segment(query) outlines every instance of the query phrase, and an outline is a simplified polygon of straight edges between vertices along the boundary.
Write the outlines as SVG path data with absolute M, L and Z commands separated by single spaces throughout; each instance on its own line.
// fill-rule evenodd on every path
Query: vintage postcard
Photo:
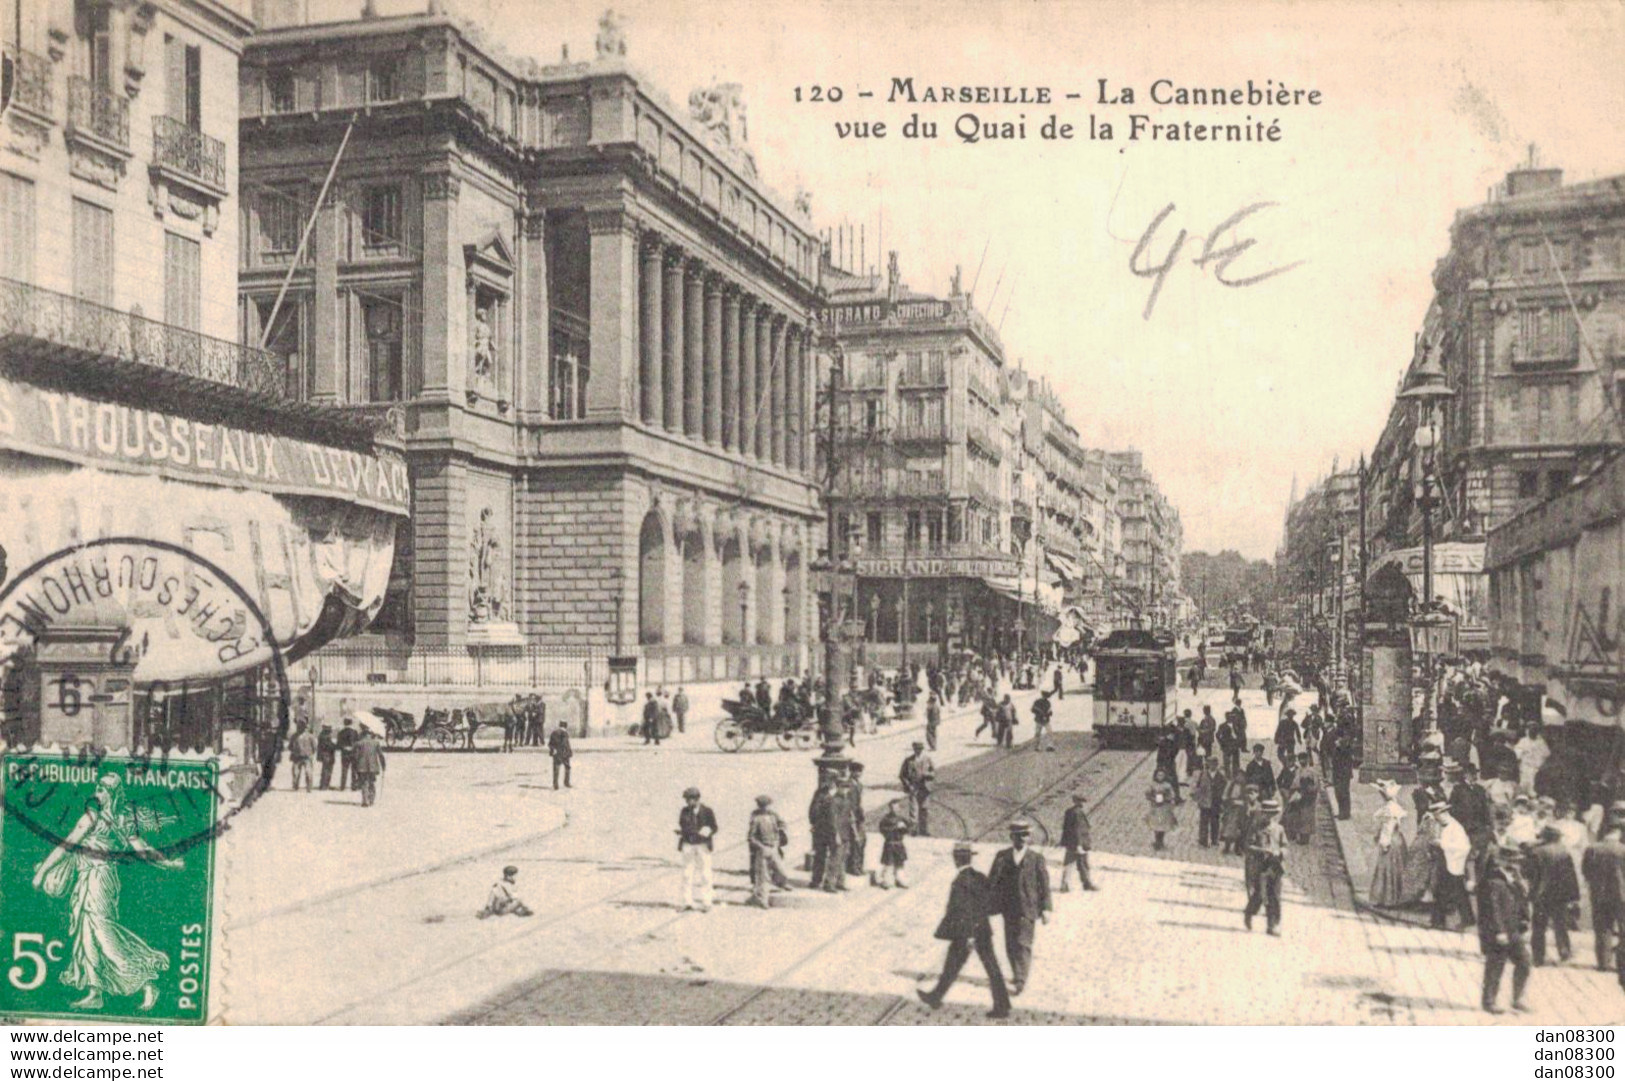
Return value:
M 1625 1014 L 1625 338 L 1625 9 L 1617 3 L 714 0 L 0 0 L 0 1017 L 17 1021 L 246 1025 L 1608 1025 Z

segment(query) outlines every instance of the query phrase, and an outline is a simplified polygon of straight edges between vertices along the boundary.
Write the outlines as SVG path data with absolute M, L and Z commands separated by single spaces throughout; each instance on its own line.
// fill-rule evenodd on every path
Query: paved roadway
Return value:
M 776 896 L 771 913 L 747 907 L 743 825 L 756 792 L 774 793 L 792 828 L 792 857 L 806 849 L 805 809 L 816 777 L 806 754 L 770 750 L 721 755 L 706 724 L 656 750 L 631 741 L 582 743 L 575 790 L 555 794 L 545 782 L 546 758 L 533 752 L 502 756 L 397 756 L 380 806 L 368 812 L 276 792 L 231 834 L 226 1013 L 236 1023 L 469 1023 L 868 1024 L 981 1023 L 988 1002 L 974 962 L 942 1011 L 928 1012 L 912 995 L 941 965 L 942 945 L 931 938 L 951 874 L 948 838 L 910 841 L 909 890 L 883 891 L 861 885 L 839 898 L 803 890 Z M 1098 892 L 1060 895 L 1052 922 L 1039 930 L 1034 976 L 1016 1011 L 1015 1023 L 1471 1023 L 1486 1019 L 1476 1008 L 1476 938 L 1389 925 L 1355 909 L 1334 831 L 1323 813 L 1318 843 L 1291 852 L 1285 939 L 1244 932 L 1240 861 L 1196 846 L 1188 807 L 1167 851 L 1153 854 L 1143 818 L 1151 762 L 1143 752 L 1096 751 L 1086 733 L 1090 699 L 1073 693 L 1058 705 L 1056 752 L 1002 751 L 972 737 L 974 715 L 944 724 L 933 831 L 979 839 L 977 864 L 985 869 L 1011 816 L 1024 813 L 1040 823 L 1039 842 L 1054 838 L 1072 791 L 1086 792 L 1094 825 Z M 720 906 L 708 914 L 679 910 L 674 827 L 682 787 L 698 783 L 723 824 L 716 860 Z M 1625 1001 L 1599 973 L 1564 970 L 1588 994 L 1543 1002 L 1536 974 L 1537 1021 L 1617 1021 Z M 860 741 L 856 756 L 868 764 L 872 812 L 879 811 L 917 725 Z M 539 913 L 529 920 L 472 918 L 502 863 L 520 866 L 520 891 Z M 298 838 L 330 829 L 345 840 L 310 850 Z M 1261 693 L 1246 692 L 1255 730 L 1267 727 Z M 1201 697 L 1217 705 L 1228 693 L 1212 689 Z

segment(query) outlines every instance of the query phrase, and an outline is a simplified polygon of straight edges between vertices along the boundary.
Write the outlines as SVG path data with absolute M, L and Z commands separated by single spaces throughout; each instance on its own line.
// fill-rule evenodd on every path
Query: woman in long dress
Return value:
M 1230 779 L 1226 787 L 1224 808 L 1221 815 L 1220 836 L 1225 854 L 1241 855 L 1243 851 L 1245 839 L 1245 830 L 1248 814 L 1249 788 L 1239 775 Z
M 1166 833 L 1176 829 L 1178 824 L 1173 808 L 1174 792 L 1164 771 L 1159 769 L 1154 774 L 1153 782 L 1145 792 L 1149 807 L 1145 821 L 1154 834 L 1153 848 L 1160 851 L 1166 847 L 1164 841 Z
M 142 993 L 141 1010 L 150 1010 L 157 1003 L 156 977 L 169 968 L 169 959 L 119 922 L 120 879 L 118 859 L 108 857 L 112 853 L 133 853 L 162 868 L 180 869 L 183 860 L 162 858 L 141 836 L 140 830 L 163 824 L 147 809 L 129 807 L 118 775 L 104 774 L 74 829 L 35 869 L 32 885 L 55 898 L 71 890 L 69 901 L 71 948 L 70 963 L 60 976 L 64 984 L 87 993 L 72 1006 L 82 1009 L 101 1009 L 105 993 L 124 996 Z
M 1409 847 L 1401 827 L 1409 814 L 1398 801 L 1399 787 L 1394 781 L 1379 781 L 1377 786 L 1384 796 L 1385 803 L 1373 814 L 1377 824 L 1377 857 L 1369 889 L 1369 898 L 1372 905 L 1382 907 L 1398 906 L 1407 902 L 1405 883 Z
M 1407 854 L 1403 880 L 1404 891 L 1401 905 L 1412 906 L 1420 904 L 1435 891 L 1435 878 L 1438 868 L 1434 850 L 1439 847 L 1442 826 L 1432 812 L 1421 816 L 1416 834 Z

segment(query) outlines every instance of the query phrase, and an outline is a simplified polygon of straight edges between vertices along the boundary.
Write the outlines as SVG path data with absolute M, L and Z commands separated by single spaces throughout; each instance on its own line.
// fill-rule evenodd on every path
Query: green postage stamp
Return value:
M 215 760 L 106 757 L 13 753 L 3 758 L 4 812 L 0 835 L 0 1016 L 199 1024 L 207 1020 L 219 769 Z

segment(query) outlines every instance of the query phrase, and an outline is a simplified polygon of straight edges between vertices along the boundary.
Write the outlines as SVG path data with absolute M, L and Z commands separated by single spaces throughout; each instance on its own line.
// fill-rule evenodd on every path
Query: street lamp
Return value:
M 741 679 L 748 679 L 750 674 L 749 669 L 750 647 L 748 629 L 749 587 L 746 581 L 742 580 L 737 583 L 737 591 L 740 615 L 739 624 L 739 633 L 742 650 Z
M 1419 456 L 1422 473 L 1415 496 L 1423 518 L 1423 578 L 1422 597 L 1416 620 L 1421 631 L 1419 645 L 1432 646 L 1442 643 L 1442 636 L 1432 630 L 1436 605 L 1433 586 L 1433 511 L 1440 501 L 1436 488 L 1435 460 L 1440 436 L 1438 415 L 1443 403 L 1454 397 L 1455 393 L 1435 355 L 1434 344 L 1425 343 L 1421 361 L 1412 371 L 1398 397 L 1415 402 L 1417 413 L 1415 443 Z M 1432 729 L 1434 716 L 1434 652 L 1424 652 L 1425 688 L 1423 715 L 1425 724 Z

